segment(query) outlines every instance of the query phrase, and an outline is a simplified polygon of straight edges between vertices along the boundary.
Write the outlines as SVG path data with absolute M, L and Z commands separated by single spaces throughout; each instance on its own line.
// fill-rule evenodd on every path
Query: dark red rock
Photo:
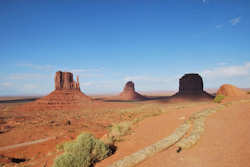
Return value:
M 191 73 L 192 74 L 186 74 L 182 77 L 180 78 L 179 83 L 179 93 L 182 94 L 199 94 L 203 93 L 203 81 L 200 75 L 199 74 L 195 74 Z
M 142 95 L 135 91 L 134 83 L 132 81 L 128 81 L 125 85 L 122 93 L 120 93 L 120 97 L 124 100 L 141 100 L 146 99 L 146 97 Z
M 174 98 L 178 97 L 191 98 L 198 99 L 196 98 L 202 99 L 200 98 L 211 99 L 213 98 L 213 96 L 203 90 L 203 82 L 202 78 L 199 74 L 191 73 L 190 74 L 186 74 L 179 79 L 179 92 L 172 96 Z

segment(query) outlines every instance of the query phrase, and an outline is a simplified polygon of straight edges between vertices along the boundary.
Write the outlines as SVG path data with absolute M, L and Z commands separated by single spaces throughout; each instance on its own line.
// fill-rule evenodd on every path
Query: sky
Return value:
M 250 88 L 250 0 L 104 0 L 11 0 L 7 1 L 0 1 L 0 96 L 13 95 L 46 95 L 54 89 L 54 73 L 59 70 L 72 72 L 80 77 L 81 90 L 87 94 L 119 93 L 122 89 L 125 83 L 130 80 L 134 81 L 136 90 L 143 92 L 177 90 L 180 77 L 186 73 L 199 73 L 203 78 L 205 88 L 216 88 L 225 83 L 233 84 L 242 88 Z

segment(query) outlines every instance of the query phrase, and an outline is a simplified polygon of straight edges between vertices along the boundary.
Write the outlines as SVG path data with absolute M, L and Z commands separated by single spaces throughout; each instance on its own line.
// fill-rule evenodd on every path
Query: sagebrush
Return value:
M 62 147 L 64 151 L 64 153 L 56 158 L 54 162 L 53 167 L 88 167 L 97 162 L 107 157 L 111 154 L 111 151 L 108 145 L 105 144 L 101 141 L 97 139 L 92 135 L 87 133 L 82 133 L 84 134 L 79 135 L 75 141 L 67 142 L 62 145 Z

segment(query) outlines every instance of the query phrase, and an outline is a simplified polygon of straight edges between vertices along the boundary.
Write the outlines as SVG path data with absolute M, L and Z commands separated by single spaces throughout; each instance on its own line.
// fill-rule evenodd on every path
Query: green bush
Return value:
M 91 165 L 90 161 L 91 163 L 90 157 L 88 155 L 84 155 L 82 154 L 76 155 L 69 153 L 66 152 L 64 153 L 55 159 L 53 167 L 72 167 L 70 166 L 75 167 L 88 167 Z
M 219 95 L 221 94 L 215 96 L 217 97 L 214 98 L 214 102 L 218 103 L 222 103 L 220 102 L 226 97 L 223 95 Z
M 94 163 L 103 159 L 107 157 L 111 154 L 111 151 L 108 145 L 106 145 L 101 141 L 97 139 L 93 136 L 91 134 L 85 133 L 80 135 L 79 135 L 75 141 L 70 142 L 66 142 L 63 146 L 64 153 L 55 159 L 53 166 L 54 167 L 88 167 L 92 165 Z

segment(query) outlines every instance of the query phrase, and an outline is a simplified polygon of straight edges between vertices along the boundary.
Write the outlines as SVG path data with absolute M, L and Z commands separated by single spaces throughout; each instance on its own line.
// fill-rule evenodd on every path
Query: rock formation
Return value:
M 125 85 L 123 90 L 120 94 L 121 99 L 126 100 L 141 100 L 146 99 L 146 97 L 136 92 L 134 87 L 134 83 L 132 81 L 128 81 Z
M 206 97 L 211 98 L 212 96 L 203 90 L 203 82 L 202 77 L 198 74 L 192 73 L 188 73 L 190 74 L 186 74 L 179 79 L 179 92 L 174 95 L 175 97 L 178 96 L 182 96 L 191 97 L 189 96 L 196 97 Z
M 69 72 L 65 72 L 60 71 L 56 72 L 55 79 L 55 88 L 56 90 L 63 89 L 80 89 L 79 82 L 79 78 L 77 75 L 77 82 L 75 82 L 73 78 L 73 74 Z
M 242 96 L 246 95 L 246 92 L 232 85 L 228 84 L 225 84 L 221 86 L 217 92 L 216 95 L 220 94 L 221 95 L 234 97 L 237 96 Z
M 75 109 L 79 108 L 82 104 L 86 104 L 86 102 L 90 102 L 92 98 L 90 98 L 80 91 L 79 77 L 77 77 L 77 81 L 74 81 L 73 77 L 73 73 L 67 72 L 57 71 L 55 77 L 55 90 L 48 95 L 42 98 L 30 103 L 26 103 L 28 104 L 23 106 L 28 110 L 39 110 L 37 111 L 44 110 L 58 110 L 71 109 Z
M 185 74 L 184 76 L 180 78 L 179 83 L 179 93 L 182 94 L 199 94 L 203 93 L 203 81 L 200 75 L 198 74 Z

